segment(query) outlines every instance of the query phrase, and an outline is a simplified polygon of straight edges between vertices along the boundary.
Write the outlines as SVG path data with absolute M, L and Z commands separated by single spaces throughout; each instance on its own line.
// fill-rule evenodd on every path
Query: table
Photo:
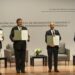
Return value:
M 5 66 L 6 69 L 7 67 L 7 58 L 5 57 L 0 57 L 0 60 L 4 60 Z
M 47 56 L 45 55 L 40 55 L 36 56 L 30 56 L 30 65 L 33 66 L 34 66 L 34 59 L 40 58 L 38 59 L 42 58 L 43 60 L 43 66 L 46 66 L 47 64 Z

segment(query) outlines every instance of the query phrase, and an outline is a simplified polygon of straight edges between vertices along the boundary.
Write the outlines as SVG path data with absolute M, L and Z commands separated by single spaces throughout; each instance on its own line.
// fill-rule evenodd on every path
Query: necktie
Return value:
M 55 35 L 55 31 L 53 29 L 51 32 L 53 36 Z
M 53 35 L 55 35 L 54 29 L 53 31 Z

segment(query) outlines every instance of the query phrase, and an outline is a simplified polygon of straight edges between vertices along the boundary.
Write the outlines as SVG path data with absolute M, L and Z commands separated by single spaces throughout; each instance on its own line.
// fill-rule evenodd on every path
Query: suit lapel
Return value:
M 18 27 L 19 26 L 16 26 L 16 30 L 19 30 Z M 23 26 L 22 29 L 23 31 Z
M 51 28 L 50 30 L 50 34 L 52 35 Z
M 50 30 L 50 34 L 52 35 L 51 28 Z M 56 30 L 54 30 L 55 32 L 56 35 Z
M 16 26 L 15 29 L 18 30 L 18 26 Z

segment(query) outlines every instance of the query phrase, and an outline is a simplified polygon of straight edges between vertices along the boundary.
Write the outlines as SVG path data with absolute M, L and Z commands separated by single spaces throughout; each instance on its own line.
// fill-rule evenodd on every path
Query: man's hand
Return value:
M 28 35 L 28 43 L 30 40 L 30 35 Z

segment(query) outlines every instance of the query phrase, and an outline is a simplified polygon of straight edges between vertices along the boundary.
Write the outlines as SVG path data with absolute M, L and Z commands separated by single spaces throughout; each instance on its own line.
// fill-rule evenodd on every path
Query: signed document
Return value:
M 14 33 L 14 40 L 28 40 L 28 30 L 15 30 Z
M 59 36 L 57 35 L 53 36 L 47 36 L 47 45 L 53 46 L 58 45 L 59 45 Z
M 4 31 L 0 30 L 0 40 L 1 42 L 3 40 L 2 36 L 3 38 L 3 32 Z

